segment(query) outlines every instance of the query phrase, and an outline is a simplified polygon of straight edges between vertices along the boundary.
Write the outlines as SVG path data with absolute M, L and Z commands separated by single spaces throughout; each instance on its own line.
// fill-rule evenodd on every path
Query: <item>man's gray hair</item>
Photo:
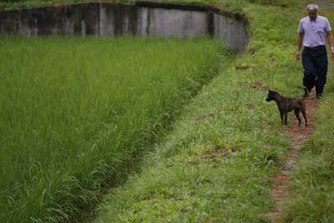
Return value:
M 306 7 L 308 11 L 311 10 L 317 10 L 317 12 L 319 8 L 317 4 L 308 4 L 310 5 L 306 5 L 308 6 Z

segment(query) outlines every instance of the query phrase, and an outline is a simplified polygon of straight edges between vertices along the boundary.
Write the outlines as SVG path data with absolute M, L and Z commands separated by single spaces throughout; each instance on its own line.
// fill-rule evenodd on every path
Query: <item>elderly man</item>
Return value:
M 332 41 L 331 32 L 331 27 L 329 22 L 327 18 L 322 16 L 318 15 L 318 6 L 315 4 L 311 4 L 307 6 L 308 16 L 301 19 L 299 24 L 298 31 L 299 34 L 298 39 L 298 46 L 296 54 L 296 59 L 300 61 L 300 54 L 303 44 L 302 59 L 302 63 L 304 70 L 303 84 L 307 93 L 305 93 L 305 96 L 308 96 L 308 94 L 315 85 L 316 92 L 316 97 L 319 98 L 322 96 L 327 74 L 328 62 L 326 47 L 326 38 L 331 51 L 331 57 L 334 58 L 334 46 Z

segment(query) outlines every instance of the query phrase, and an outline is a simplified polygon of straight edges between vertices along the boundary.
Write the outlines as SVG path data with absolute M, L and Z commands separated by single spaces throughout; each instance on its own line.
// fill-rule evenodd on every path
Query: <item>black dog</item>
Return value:
M 299 126 L 301 125 L 301 119 L 299 115 L 301 111 L 304 118 L 306 127 L 308 126 L 307 122 L 306 113 L 306 107 L 303 98 L 289 98 L 281 96 L 278 92 L 270 90 L 266 99 L 267 102 L 274 100 L 277 104 L 280 114 L 281 119 L 283 124 L 287 125 L 288 113 L 289 112 L 293 110 L 298 120 Z M 306 95 L 306 91 L 305 93 L 304 97 Z

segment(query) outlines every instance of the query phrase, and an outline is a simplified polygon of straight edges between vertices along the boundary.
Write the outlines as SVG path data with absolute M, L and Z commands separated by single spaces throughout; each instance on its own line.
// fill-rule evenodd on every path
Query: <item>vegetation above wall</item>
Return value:
M 157 0 L 149 2 L 164 3 L 168 3 L 166 2 L 175 3 L 204 4 L 214 5 L 217 6 L 221 6 L 225 9 L 230 9 L 227 11 L 242 11 L 243 6 L 248 3 L 268 5 L 272 5 L 285 7 L 289 7 L 298 5 L 298 1 L 280 0 L 277 1 L 273 0 L 245 0 L 241 1 L 231 0 L 226 0 L 222 1 L 216 0 L 205 1 L 201 0 Z M 71 4 L 75 4 L 79 3 L 82 4 L 87 3 L 98 2 L 95 0 L 0 0 L 0 8 L 5 9 L 22 8 L 26 8 L 46 6 L 54 5 Z M 126 0 L 105 0 L 101 2 L 122 3 L 134 3 L 138 1 Z
M 305 1 L 226 0 L 223 7 L 240 8 L 251 21 L 252 40 L 243 54 L 231 55 L 220 45 L 210 40 L 188 40 L 117 38 L 113 40 L 86 38 L 73 38 L 1 39 L 1 64 L 0 69 L 1 139 L 1 165 L 6 165 L 6 169 L 2 168 L 0 180 L 1 189 L 0 216 L 1 222 L 71 222 L 87 220 L 86 216 L 100 200 L 101 192 L 115 183 L 118 187 L 111 188 L 97 215 L 92 217 L 94 222 L 223 222 L 270 222 L 267 214 L 273 206 L 273 200 L 270 194 L 273 176 L 278 172 L 290 146 L 290 139 L 285 128 L 281 126 L 275 105 L 264 102 L 268 89 L 275 89 L 288 96 L 299 96 L 302 91 L 301 81 L 302 69 L 300 62 L 294 60 L 296 45 L 296 31 L 299 19 L 305 15 Z M 333 62 L 331 60 L 324 98 L 319 103 L 313 135 L 301 149 L 297 166 L 292 171 L 292 191 L 284 208 L 286 222 L 333 222 L 334 181 L 332 139 L 334 134 L 332 108 L 334 95 Z M 334 22 L 333 7 L 320 5 L 320 12 Z M 110 139 L 110 135 L 120 129 L 125 138 Z M 103 177 L 116 172 L 117 181 L 107 180 Z M 47 143 L 64 150 L 46 151 Z M 49 162 L 42 159 L 35 161 L 36 157 L 57 157 Z M 149 101 L 142 93 L 147 90 L 153 95 Z M 53 167 L 57 172 L 45 171 L 45 166 Z M 115 70 L 118 78 L 107 78 Z M 17 166 L 27 163 L 29 167 L 15 168 L 15 160 Z M 118 155 L 115 148 L 120 145 L 124 146 Z M 142 124 L 141 120 L 149 120 L 148 127 Z M 120 114 L 133 118 L 128 122 Z M 39 145 L 43 150 L 31 152 Z M 83 62 L 70 60 L 83 57 Z M 109 86 L 113 86 L 118 90 L 110 91 Z M 195 79 L 189 74 L 196 74 L 199 79 Z M 143 82 L 145 77 L 149 77 L 150 82 Z M 56 132 L 53 126 L 64 130 Z M 134 74 L 135 78 L 128 77 L 128 73 Z M 15 184 L 17 176 L 23 177 Z M 200 89 L 199 94 L 194 98 L 195 92 Z M 137 109 L 128 110 L 127 105 Z M 26 150 L 26 155 L 17 151 Z M 99 67 L 89 65 L 101 63 Z M 131 126 L 130 131 L 123 126 Z M 79 153 L 83 148 L 87 153 Z M 213 81 L 205 83 L 214 76 Z M 21 134 L 15 138 L 15 132 Z M 65 162 L 73 158 L 74 162 Z M 167 123 L 168 129 L 162 128 Z

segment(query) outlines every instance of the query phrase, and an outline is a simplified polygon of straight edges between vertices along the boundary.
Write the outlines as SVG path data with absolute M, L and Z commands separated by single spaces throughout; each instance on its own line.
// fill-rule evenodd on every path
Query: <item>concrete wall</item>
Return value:
M 232 49 L 241 51 L 245 49 L 247 46 L 249 40 L 247 26 L 245 26 L 243 21 L 238 20 L 222 15 L 218 14 L 214 14 L 214 31 L 213 36 L 224 42 L 228 47 Z
M 229 48 L 236 51 L 241 51 L 245 49 L 249 40 L 248 27 L 248 21 L 241 15 L 223 13 L 217 9 L 202 5 L 192 5 L 167 3 L 137 2 L 133 4 L 89 3 L 85 4 L 63 5 L 37 8 L 0 11 L 0 33 L 4 35 L 22 35 L 27 36 L 50 35 L 84 35 L 107 36 L 130 35 L 170 37 L 193 37 L 198 36 L 211 35 L 226 43 Z

